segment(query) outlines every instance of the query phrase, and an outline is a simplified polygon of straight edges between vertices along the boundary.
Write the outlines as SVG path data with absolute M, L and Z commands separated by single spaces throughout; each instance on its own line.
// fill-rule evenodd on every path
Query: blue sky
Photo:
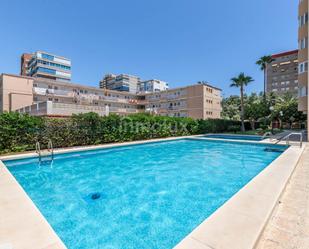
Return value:
M 229 88 L 230 78 L 243 71 L 254 78 L 255 82 L 248 88 L 248 92 L 262 90 L 263 76 L 255 64 L 256 59 L 265 54 L 276 53 L 297 48 L 297 0 L 224 0 L 220 1 L 208 0 L 129 0 L 78 0 L 34 0 L 30 1 L 2 0 L 0 5 L 1 9 L 0 22 L 1 31 L 0 48 L 0 73 L 19 73 L 19 58 L 22 53 L 42 50 L 72 58 L 73 82 L 96 86 L 105 73 L 126 73 L 140 76 L 143 79 L 157 78 L 169 82 L 171 87 L 181 86 L 205 80 L 223 89 L 225 95 L 238 94 L 238 90 Z

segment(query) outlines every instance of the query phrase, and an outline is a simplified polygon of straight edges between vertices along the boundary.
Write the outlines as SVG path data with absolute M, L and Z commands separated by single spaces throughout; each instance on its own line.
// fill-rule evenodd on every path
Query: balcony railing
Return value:
M 77 114 L 84 113 L 93 112 L 97 113 L 102 116 L 108 115 L 109 113 L 108 107 L 100 106 L 89 105 L 71 104 L 63 103 L 59 103 L 48 101 L 44 102 L 42 102 L 21 108 L 17 110 L 16 111 L 20 113 L 26 113 L 30 115 L 37 116 L 70 116 L 73 114 Z

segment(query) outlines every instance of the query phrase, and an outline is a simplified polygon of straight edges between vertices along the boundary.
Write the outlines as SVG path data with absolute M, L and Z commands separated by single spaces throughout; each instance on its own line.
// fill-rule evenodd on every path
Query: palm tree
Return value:
M 267 71 L 266 69 L 268 64 L 274 61 L 275 60 L 271 57 L 273 56 L 267 55 L 268 56 L 263 56 L 255 63 L 260 66 L 260 70 L 264 72 L 264 99 L 266 96 L 266 85 Z
M 240 112 L 241 120 L 241 131 L 243 132 L 245 131 L 244 120 L 244 87 L 248 85 L 249 83 L 254 81 L 252 77 L 248 76 L 247 77 L 244 73 L 240 73 L 238 76 L 231 79 L 231 83 L 230 87 L 235 87 L 240 88 L 240 92 L 241 108 L 241 114 Z

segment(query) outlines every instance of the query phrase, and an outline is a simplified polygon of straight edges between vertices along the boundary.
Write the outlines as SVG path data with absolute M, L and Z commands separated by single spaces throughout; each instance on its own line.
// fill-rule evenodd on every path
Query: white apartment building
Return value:
M 153 79 L 152 80 L 148 80 L 144 81 L 138 83 L 138 92 L 143 93 L 156 92 L 165 91 L 169 89 L 168 83 L 164 81 Z

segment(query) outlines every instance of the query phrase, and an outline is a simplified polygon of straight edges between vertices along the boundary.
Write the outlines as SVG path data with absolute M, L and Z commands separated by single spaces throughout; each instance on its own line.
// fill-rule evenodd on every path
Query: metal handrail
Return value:
M 52 162 L 54 159 L 54 151 L 53 144 L 50 138 L 48 141 L 47 150 L 50 153 L 51 157 Z M 40 146 L 40 144 L 37 140 L 36 145 L 36 153 L 37 153 L 39 157 L 39 161 L 41 164 L 42 160 L 42 154 Z
M 41 153 L 40 144 L 37 140 L 36 145 L 36 152 L 39 156 L 39 160 L 41 163 Z
M 52 160 L 54 159 L 54 151 L 53 144 L 51 140 L 52 139 L 49 139 L 48 144 L 48 150 L 51 154 Z
M 302 147 L 303 139 L 303 135 L 300 131 L 300 133 L 292 133 L 287 136 L 287 144 L 289 145 L 290 140 L 290 136 L 293 135 L 301 136 L 300 137 L 300 149 Z
M 266 132 L 265 134 L 264 132 L 264 136 L 263 134 L 262 139 L 266 138 L 268 136 L 274 135 L 270 132 Z
M 302 147 L 303 139 L 303 134 L 301 133 L 297 133 L 293 132 L 295 133 L 290 133 L 282 138 L 281 138 L 274 144 L 277 144 L 282 141 L 282 140 L 287 139 L 286 142 L 287 145 L 291 144 L 290 143 L 290 136 L 292 135 L 296 135 L 300 136 L 300 142 L 299 140 L 300 144 L 300 148 Z

